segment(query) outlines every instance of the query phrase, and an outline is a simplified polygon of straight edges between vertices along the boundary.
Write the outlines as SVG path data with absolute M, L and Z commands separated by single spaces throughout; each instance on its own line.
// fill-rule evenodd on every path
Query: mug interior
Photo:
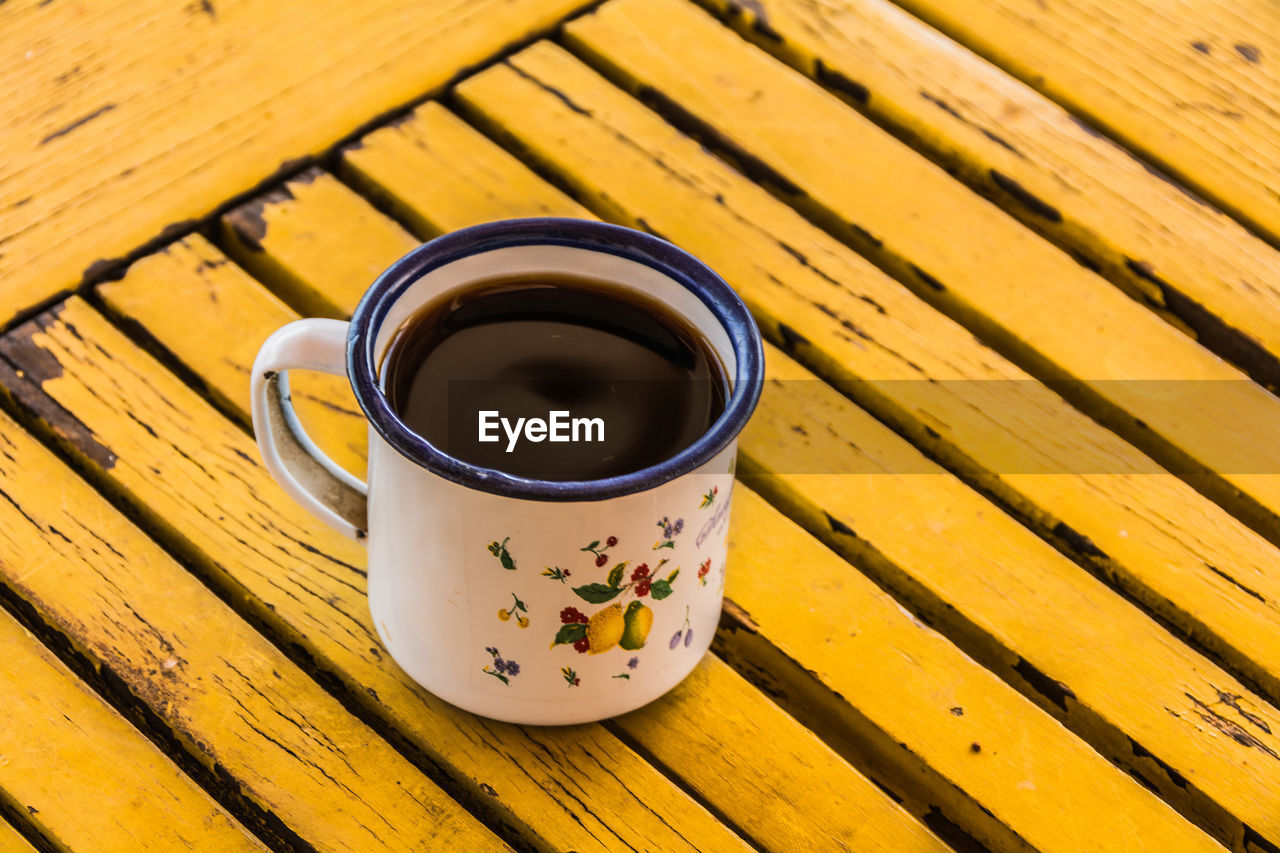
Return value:
M 708 342 L 719 359 L 732 391 L 738 359 L 728 332 L 700 297 L 681 283 L 658 269 L 624 257 L 592 249 L 559 245 L 523 245 L 493 249 L 457 259 L 435 268 L 412 283 L 393 301 L 379 327 L 374 342 L 375 361 L 379 365 L 378 386 L 385 393 L 384 364 L 387 350 L 399 328 L 425 305 L 466 290 L 472 283 L 499 275 L 518 275 L 585 278 L 602 281 L 624 292 L 633 292 L 656 299 L 682 318 Z
M 679 248 L 642 232 L 592 221 L 547 218 L 503 221 L 476 226 L 438 238 L 411 252 L 382 274 L 363 298 L 353 316 L 348 341 L 348 369 L 355 395 L 374 428 L 398 453 L 445 478 L 484 491 L 537 500 L 598 500 L 649 489 L 707 463 L 736 437 L 754 408 L 762 386 L 763 354 L 758 329 L 745 306 L 729 286 L 702 263 Z M 719 358 L 730 386 L 724 412 L 700 438 L 664 462 L 627 474 L 596 480 L 556 481 L 530 479 L 466 463 L 441 451 L 408 428 L 394 411 L 385 392 L 382 364 L 398 329 L 421 308 L 484 279 L 513 274 L 540 274 L 594 279 L 659 300 L 699 332 Z

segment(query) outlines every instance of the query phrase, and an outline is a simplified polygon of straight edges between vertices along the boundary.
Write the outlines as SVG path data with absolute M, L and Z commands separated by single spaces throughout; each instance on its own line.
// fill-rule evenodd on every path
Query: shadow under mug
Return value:
M 266 466 L 288 493 L 321 520 L 368 545 L 368 586 L 373 625 L 390 655 L 415 681 L 456 706 L 487 717 L 524 724 L 567 724 L 598 720 L 638 708 L 672 688 L 692 670 L 710 645 L 721 610 L 737 437 L 757 404 L 764 377 L 761 337 L 749 312 L 729 286 L 699 260 L 663 240 L 623 227 L 583 220 L 540 218 L 494 222 L 461 230 L 424 244 L 396 262 L 373 283 L 348 323 L 324 319 L 303 319 L 281 328 L 262 345 L 252 372 L 253 425 Z M 514 476 L 452 458 L 408 429 L 388 402 L 378 369 L 396 330 L 423 306 L 482 279 L 510 274 L 587 277 L 658 299 L 704 337 L 723 364 L 732 386 L 723 413 L 700 438 L 661 464 L 602 480 L 546 481 Z M 287 372 L 295 368 L 346 375 L 370 424 L 367 485 L 329 460 L 304 433 L 289 401 Z

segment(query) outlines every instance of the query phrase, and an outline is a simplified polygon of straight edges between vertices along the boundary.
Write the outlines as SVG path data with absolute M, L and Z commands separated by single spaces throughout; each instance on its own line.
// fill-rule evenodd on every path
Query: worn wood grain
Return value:
M 1216 846 L 1134 781 L 1124 775 L 887 596 L 881 589 L 746 487 L 736 490 L 726 591 L 734 617 L 720 634 L 717 650 L 767 688 L 782 693 L 791 708 L 845 754 L 858 755 L 880 768 L 893 788 L 908 797 L 930 793 L 928 823 L 953 813 L 975 830 L 985 830 L 993 815 L 1034 850 L 1129 850 L 1194 849 Z M 1010 842 L 997 836 L 979 836 L 1004 850 Z
M 134 263 L 121 280 L 102 284 L 96 291 L 108 309 L 125 324 L 135 326 L 183 364 L 200 364 L 199 377 L 206 391 L 221 407 L 249 427 L 249 382 L 253 361 L 262 342 L 273 331 L 298 317 L 297 313 L 269 291 L 256 286 L 250 276 L 199 235 L 192 235 Z M 367 440 L 366 422 L 346 378 L 301 371 L 291 377 L 290 395 L 303 425 L 327 456 L 362 479 L 366 470 Z M 351 425 L 345 430 L 317 429 L 330 413 L 349 419 Z M 315 180 L 333 182 L 332 176 L 326 176 Z
M 1271 426 L 1280 420 L 1280 401 L 1209 351 L 1166 325 L 1070 258 L 807 79 L 729 33 L 704 12 L 681 0 L 663 0 L 661 17 L 626 2 L 570 30 L 593 44 L 631 85 L 650 87 L 713 129 L 717 142 L 745 152 L 784 181 L 798 206 L 816 212 L 876 262 L 1034 374 L 1044 379 L 1067 380 L 1059 390 L 1077 405 L 1198 484 L 1280 542 L 1280 452 Z
M 1247 850 L 1257 837 L 1274 846 L 1280 838 L 1280 817 L 1271 806 L 1280 796 L 1280 713 L 1226 672 L 1211 663 L 959 481 L 927 461 L 920 452 L 827 385 L 806 380 L 812 375 L 770 346 L 767 351 L 771 405 L 760 407 L 742 436 L 740 475 L 826 543 L 855 560 L 993 671 L 1002 676 L 1108 756 L 1145 779 L 1169 801 L 1232 849 Z M 806 413 L 803 436 L 795 431 L 796 412 Z M 825 470 L 862 471 L 854 474 L 793 473 Z
M 0 505 L 0 579 L 48 624 L 159 719 L 194 757 L 260 810 L 265 827 L 321 850 L 398 850 L 423 845 L 463 846 L 478 849 L 506 848 L 439 788 L 341 705 L 35 440 L 6 418 L 0 418 L 0 473 L 7 501 Z M 145 400 L 138 400 L 132 415 L 146 423 Z M 206 464 L 217 465 L 217 454 L 208 455 Z
M 747 849 L 745 844 L 702 807 L 599 725 L 526 729 L 485 720 L 456 709 L 418 687 L 384 653 L 371 624 L 365 588 L 365 550 L 315 521 L 276 485 L 259 462 L 253 440 L 76 297 L 57 311 L 0 339 L 0 353 L 20 365 L 30 381 L 16 386 L 12 393 L 38 413 L 55 404 L 75 415 L 75 431 L 44 423 L 108 489 L 130 504 L 171 546 L 204 571 L 241 608 L 310 660 L 317 676 L 330 679 L 384 727 L 450 776 L 493 825 L 507 825 L 541 849 L 611 850 L 621 845 L 675 851 Z M 113 464 L 84 452 L 89 437 L 112 450 Z M 235 340 L 239 330 L 227 329 L 228 340 Z
M 842 752 L 890 785 L 908 808 L 943 833 L 955 822 L 995 849 L 1077 850 L 1139 835 L 1181 844 L 1189 830 L 1183 822 L 1013 691 L 904 612 L 872 584 L 813 541 L 754 496 L 748 496 L 749 518 L 736 522 L 755 532 L 745 545 L 732 547 L 730 579 L 741 578 L 728 609 L 734 663 L 764 680 L 790 678 L 783 688 L 804 696 L 784 696 L 793 714 L 808 707 L 810 723 L 828 717 L 819 729 L 834 740 L 857 740 Z M 404 218 L 431 233 L 534 211 L 547 215 L 584 216 L 587 212 L 440 106 L 427 103 L 408 120 L 370 134 L 348 155 L 345 170 Z M 795 817 L 803 816 L 811 785 L 793 785 L 785 763 L 753 746 L 748 757 L 741 757 L 741 744 L 764 740 L 748 734 L 761 724 L 725 715 L 726 706 L 756 711 L 718 685 L 711 693 L 673 696 L 687 729 L 690 715 L 702 714 L 709 722 L 692 728 L 720 739 L 708 753 L 723 756 L 736 773 L 701 759 L 694 768 L 686 743 L 665 736 L 665 716 L 633 715 L 617 722 L 649 752 L 696 786 L 732 786 L 737 795 L 707 796 L 759 838 L 785 837 L 790 820 L 742 795 L 735 775 L 766 764 L 768 778 L 793 805 Z M 955 685 L 971 683 L 1000 724 L 987 727 L 984 741 L 993 755 L 1018 756 L 1017 769 L 997 770 L 971 760 L 972 731 L 951 721 Z M 842 644 L 846 629 L 874 612 L 891 622 L 873 647 L 847 648 Z M 906 683 L 886 672 L 887 661 L 928 660 L 929 676 Z M 321 206 L 297 200 L 290 211 L 296 223 L 313 222 L 319 229 L 332 215 Z M 931 708 L 953 725 L 923 725 L 902 706 Z M 325 279 L 326 262 L 316 257 L 311 274 L 316 282 Z M 1099 812 L 1117 816 L 1117 824 L 1103 829 L 1097 822 Z M 1066 800 L 1081 806 L 1061 813 L 1047 804 Z M 753 616 L 757 609 L 773 617 L 764 628 Z M 839 824 L 830 816 L 818 821 L 832 832 Z M 1184 839 L 1192 846 L 1206 842 L 1192 831 Z M 852 655 L 867 663 L 860 681 Z M 810 671 L 832 674 L 816 686 Z M 808 417 L 799 409 L 787 413 L 802 423 Z M 809 701 L 813 695 L 828 695 L 826 704 Z M 455 183 L 442 177 L 459 173 L 465 178 Z M 788 750 L 791 741 L 771 737 Z M 720 804 L 743 800 L 738 808 Z
M 271 281 L 276 291 L 304 316 L 349 317 L 363 293 L 388 264 L 383 258 L 395 259 L 418 245 L 419 241 L 401 228 L 388 228 L 371 217 L 367 204 L 350 190 L 325 173 L 312 170 L 259 198 L 253 199 L 224 216 L 220 222 L 224 245 L 229 254 L 258 279 Z M 289 214 L 295 199 L 332 211 L 332 216 L 318 229 L 311 224 L 299 228 Z M 324 288 L 314 285 L 299 274 L 299 267 L 313 268 L 316 257 L 327 258 Z M 276 251 L 264 252 L 261 240 L 269 233 L 276 243 Z M 334 251 L 334 247 L 346 245 L 369 249 L 368 253 Z
M 661 755 L 668 772 L 678 777 L 765 848 L 775 850 L 866 844 L 897 850 L 937 850 L 937 843 L 866 779 L 819 744 L 811 734 L 723 666 L 711 661 L 669 702 L 656 703 L 617 723 L 647 755 Z M 248 319 L 250 312 L 237 307 L 257 304 L 262 286 L 242 276 L 223 276 L 217 303 L 227 311 L 226 317 L 247 318 L 232 336 L 219 313 L 206 315 L 206 321 L 225 330 L 225 350 L 195 349 L 186 364 L 199 375 L 217 372 L 220 356 L 248 357 L 246 342 L 261 337 L 275 318 Z M 347 255 L 342 261 L 331 260 L 325 252 L 310 253 L 293 271 L 306 287 L 320 294 L 341 292 L 342 282 L 327 275 L 332 268 L 359 263 L 390 263 L 383 241 L 375 239 L 359 244 L 334 244 L 330 251 Z M 294 200 L 280 213 L 294 223 L 288 234 L 269 229 L 261 239 L 261 251 L 270 258 L 278 246 L 288 256 L 288 240 L 305 233 L 321 234 L 335 216 L 327 193 Z M 337 445 L 366 432 L 366 424 L 331 410 L 315 422 L 316 433 Z M 132 304 L 143 304 L 158 284 L 154 279 L 134 279 L 132 271 L 111 288 L 118 294 L 128 292 Z M 161 315 L 149 317 L 147 327 L 162 341 L 182 332 Z M 369 207 L 357 212 L 343 199 L 338 209 L 365 217 L 394 233 L 396 225 Z M 169 286 L 200 275 L 200 270 L 170 270 Z M 700 757 L 697 762 L 671 760 L 671 748 Z M 743 774 L 749 774 L 756 784 L 744 788 Z M 830 811 L 832 801 L 845 804 L 837 814 Z M 327 176 L 316 176 L 315 183 L 335 180 Z
M 659 232 L 699 255 L 721 273 L 749 303 L 766 334 L 984 491 L 993 494 L 1051 541 L 1153 609 L 1275 696 L 1280 696 L 1280 636 L 1277 632 L 1276 551 L 1269 543 L 1083 415 L 824 233 L 554 48 L 541 47 L 512 59 L 522 70 L 492 69 L 461 85 L 463 101 L 545 168 L 554 170 L 605 218 Z
M 1056 241 L 1142 302 L 1272 388 L 1280 384 L 1280 255 L 1228 216 L 1205 203 L 1038 92 L 946 38 L 887 0 L 763 0 L 752 7 L 729 0 L 705 0 L 704 5 L 750 40 L 837 93 L 845 101 L 920 150 L 1033 229 Z M 616 14 L 606 6 L 601 18 Z
M 508 218 L 543 216 L 591 217 L 591 213 L 546 183 L 514 157 L 502 150 L 437 102 L 426 102 L 404 121 L 372 131 L 343 152 L 339 173 L 363 193 L 393 211 L 397 218 L 407 223 L 419 237 L 426 238 L 477 223 Z
M 1280 101 L 1280 10 L 1268 0 L 1217 0 L 1176 6 L 1155 0 L 1074 0 L 1056 3 L 1033 0 L 961 0 L 902 0 L 902 5 L 1143 154 L 1280 244 L 1280 141 L 1274 132 Z
M 0 801 L 38 831 L 44 841 L 57 851 L 120 851 L 194 849 L 241 851 L 266 849 L 145 737 L 106 704 L 6 612 L 0 611 L 0 645 L 5 651 L 4 667 L 0 667 L 0 689 L 4 697 L 4 714 L 0 716 Z M 8 825 L 0 821 L 0 850 L 32 850 Z M 40 571 L 39 563 L 27 566 L 30 571 Z
M 0 7 L 0 54 L 9 58 L 0 71 L 0 90 L 8 93 L 0 112 L 7 156 L 0 168 L 0 322 L 99 271 L 101 260 L 119 257 L 248 190 L 279 169 L 295 169 L 298 159 L 322 151 L 375 117 L 423 95 L 459 72 L 585 5 L 584 0 L 450 0 L 427 4 L 401 0 L 382 0 L 357 7 L 335 0 L 301 5 L 270 0 L 77 4 L 24 1 Z

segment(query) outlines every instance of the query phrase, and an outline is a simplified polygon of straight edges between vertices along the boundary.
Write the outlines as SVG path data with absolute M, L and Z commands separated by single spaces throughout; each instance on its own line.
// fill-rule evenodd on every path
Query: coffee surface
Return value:
M 728 390 L 724 369 L 708 344 L 688 323 L 660 303 L 598 280 L 542 277 L 491 278 L 424 307 L 397 331 L 383 363 L 384 384 L 393 407 L 405 425 L 437 448 L 466 462 L 524 477 L 551 480 L 590 480 L 630 473 L 667 460 L 705 433 L 723 411 Z

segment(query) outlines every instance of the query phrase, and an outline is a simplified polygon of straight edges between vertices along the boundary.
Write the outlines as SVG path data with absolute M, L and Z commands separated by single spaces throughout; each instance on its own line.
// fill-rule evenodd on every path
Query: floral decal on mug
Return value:
M 607 549 L 616 546 L 618 542 L 617 536 L 610 536 L 604 541 L 603 548 L 600 540 L 595 540 L 578 550 L 592 553 L 595 557 L 595 566 L 602 567 L 607 564 L 608 559 Z
M 553 580 L 557 580 L 563 583 L 567 583 L 567 579 L 572 573 L 566 569 L 562 569 L 558 566 L 553 567 L 548 566 L 543 571 L 541 575 L 549 578 Z
M 614 565 L 603 583 L 598 582 L 575 586 L 572 590 L 584 603 L 604 606 L 589 615 L 574 606 L 564 607 L 560 613 L 561 625 L 550 646 L 571 645 L 579 653 L 601 654 L 615 647 L 633 651 L 644 647 L 653 622 L 653 610 L 639 599 L 663 600 L 673 592 L 672 584 L 680 573 L 677 567 L 665 577 L 658 577 L 658 571 L 669 561 L 664 558 L 652 567 L 644 562 L 627 572 L 631 561 L 623 561 Z M 597 541 L 582 549 L 596 555 L 596 566 L 603 567 L 600 557 L 608 557 Z M 629 594 L 635 597 L 623 608 L 623 602 L 614 600 Z M 617 546 L 617 538 L 610 536 L 606 542 L 606 548 Z
M 507 547 L 510 537 L 506 537 L 500 542 L 495 540 L 487 546 L 490 553 L 497 557 L 503 568 L 512 571 L 517 569 L 516 564 Z
M 689 618 L 689 607 L 686 605 L 686 614 L 684 622 L 681 628 L 674 633 L 669 642 L 669 648 L 673 650 L 677 648 L 683 640 L 683 645 L 687 647 L 691 644 L 693 636 Z
M 716 497 L 718 494 L 718 486 L 714 486 L 703 495 L 699 508 L 707 508 L 713 505 Z
M 485 649 L 492 659 L 491 663 L 485 666 L 482 671 L 493 676 L 509 686 L 511 678 L 518 676 L 520 672 L 520 665 L 515 661 L 502 658 L 498 649 L 492 646 Z
M 701 586 L 705 586 L 707 582 L 706 577 L 710 570 L 711 564 L 711 558 L 708 558 L 700 564 L 697 574 L 697 578 Z
M 524 602 L 517 597 L 515 593 L 512 593 L 513 603 L 511 607 L 507 608 L 500 608 L 498 612 L 498 618 L 502 621 L 507 622 L 514 616 L 520 628 L 527 628 L 529 624 L 528 611 L 527 607 Z
M 560 669 L 562 676 L 567 683 L 569 687 L 575 687 L 580 685 L 580 679 L 573 668 L 567 666 Z
M 674 549 L 676 546 L 675 537 L 679 535 L 683 530 L 684 522 L 683 518 L 679 518 L 672 523 L 665 515 L 656 525 L 662 530 L 661 538 L 654 543 L 653 550 L 668 548 Z

